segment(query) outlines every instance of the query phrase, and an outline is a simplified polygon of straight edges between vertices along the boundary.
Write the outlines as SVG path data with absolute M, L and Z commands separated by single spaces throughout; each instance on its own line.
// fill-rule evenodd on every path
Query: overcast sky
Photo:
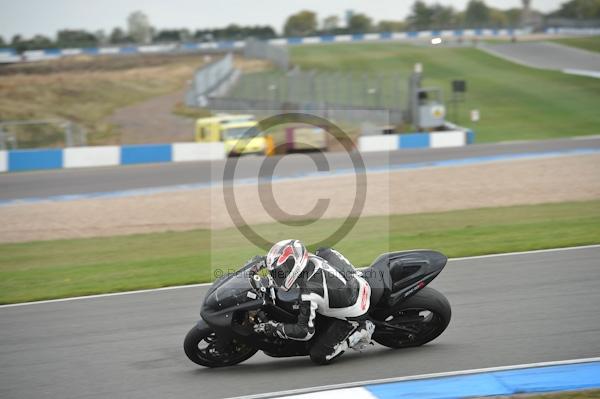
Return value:
M 357 12 L 364 12 L 376 20 L 389 19 L 396 20 L 405 19 L 414 0 L 237 0 L 103 0 L 99 1 L 87 0 L 0 0 L 0 35 L 9 40 L 15 33 L 29 37 L 37 33 L 53 36 L 57 30 L 64 28 L 94 30 L 103 29 L 108 32 L 115 26 L 125 27 L 126 16 L 132 11 L 141 10 L 147 14 L 153 26 L 159 29 L 168 28 L 188 28 L 192 30 L 203 28 L 223 27 L 230 23 L 235 23 L 244 25 L 267 24 L 273 26 L 279 33 L 288 15 L 304 9 L 316 11 L 320 19 L 328 15 L 337 15 L 343 17 L 345 10 L 351 9 Z M 532 7 L 544 12 L 556 9 L 564 0 L 532 0 Z M 486 0 L 486 4 L 500 8 L 520 7 L 521 0 Z M 441 4 L 453 6 L 457 9 L 463 9 L 468 0 L 437 0 Z M 428 5 L 437 2 L 429 0 Z

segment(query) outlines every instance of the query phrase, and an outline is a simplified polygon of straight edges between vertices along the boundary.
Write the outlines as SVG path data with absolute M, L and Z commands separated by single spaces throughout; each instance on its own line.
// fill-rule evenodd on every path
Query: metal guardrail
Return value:
M 65 147 L 82 146 L 87 145 L 87 132 L 83 127 L 71 121 L 62 119 L 42 119 L 38 120 L 22 120 L 0 121 L 0 150 L 8 149 L 33 148 L 55 146 Z M 20 129 L 25 126 L 27 129 Z
M 255 58 L 268 60 L 276 66 L 283 70 L 287 70 L 290 66 L 288 49 L 285 47 L 271 45 L 267 42 L 254 39 L 249 39 L 245 41 L 244 50 L 244 57 L 249 58 Z
M 208 97 L 219 91 L 223 85 L 229 85 L 231 80 L 236 77 L 232 53 L 228 53 L 225 57 L 203 66 L 196 70 L 193 77 L 191 86 L 186 95 L 186 105 L 192 107 L 205 107 L 208 103 Z

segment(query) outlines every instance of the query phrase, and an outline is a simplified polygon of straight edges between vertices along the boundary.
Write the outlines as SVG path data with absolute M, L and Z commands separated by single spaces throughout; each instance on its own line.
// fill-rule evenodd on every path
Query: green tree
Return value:
M 353 14 L 348 23 L 348 29 L 349 33 L 365 33 L 370 31 L 372 27 L 372 20 L 367 15 L 360 13 L 356 14 Z
M 468 27 L 476 27 L 474 28 L 482 27 L 488 25 L 490 18 L 490 10 L 483 0 L 470 0 L 466 7 L 465 14 L 465 22 Z
M 421 0 L 416 0 L 411 7 L 411 11 L 407 18 L 407 22 L 409 23 L 411 29 L 420 30 L 428 29 L 431 25 L 434 12 L 432 8 L 428 7 L 426 3 Z
M 600 0 L 573 0 L 562 3 L 560 9 L 550 14 L 552 16 L 557 17 L 577 19 L 595 19 L 600 18 Z
M 109 36 L 109 42 L 112 44 L 122 44 L 129 43 L 132 41 L 125 33 L 121 28 L 117 27 L 115 28 L 114 28 Z
M 31 39 L 27 41 L 26 41 L 28 50 L 32 50 L 37 49 L 54 48 L 55 44 L 52 40 L 45 36 L 41 35 L 36 35 Z
M 403 31 L 407 29 L 407 24 L 403 21 L 382 20 L 378 23 L 377 30 L 380 32 L 399 32 Z
M 98 40 L 96 36 L 92 33 L 88 32 L 84 30 L 71 30 L 65 29 L 57 32 L 56 46 L 61 48 L 78 47 L 94 47 L 98 45 Z
M 492 8 L 490 8 L 489 19 L 489 25 L 494 28 L 503 28 L 508 26 L 509 25 L 508 18 L 506 14 L 503 10 Z
M 431 21 L 430 27 L 434 29 L 440 29 L 451 28 L 456 25 L 456 14 L 452 6 L 444 6 L 436 3 L 431 9 L 432 10 Z
M 4 48 L 7 47 L 7 44 L 2 36 L 0 36 L 0 48 Z
M 519 8 L 513 8 L 505 10 L 504 9 L 504 13 L 506 17 L 507 22 L 506 26 L 509 27 L 515 28 L 515 27 L 519 26 L 521 19 L 521 11 L 523 11 Z
M 305 10 L 288 17 L 285 23 L 284 28 L 284 34 L 287 36 L 305 36 L 310 35 L 315 33 L 317 29 L 317 16 L 315 12 Z
M 335 15 L 331 15 L 323 19 L 322 26 L 322 30 L 327 33 L 331 33 L 338 29 L 339 25 L 339 17 Z
M 144 44 L 150 43 L 152 39 L 153 33 L 153 29 L 146 14 L 140 11 L 135 11 L 129 15 L 127 19 L 128 31 L 129 36 L 137 43 Z
M 27 50 L 27 47 L 24 40 L 21 35 L 17 35 L 19 34 L 13 36 L 9 45 L 19 53 L 23 53 L 22 52 Z

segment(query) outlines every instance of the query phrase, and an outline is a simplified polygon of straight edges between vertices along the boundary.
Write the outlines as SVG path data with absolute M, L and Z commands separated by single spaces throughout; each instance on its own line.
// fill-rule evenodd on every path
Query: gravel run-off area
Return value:
M 429 168 L 368 174 L 366 181 L 366 199 L 361 215 L 409 214 L 475 208 L 600 199 L 600 154 L 584 155 L 500 162 L 463 166 Z M 201 228 L 220 229 L 233 226 L 234 222 L 228 213 L 222 187 L 115 198 L 101 198 L 56 202 L 51 201 L 32 204 L 18 204 L 0 207 L 0 242 L 15 242 L 120 235 L 139 233 L 188 230 Z M 275 199 L 283 211 L 293 215 L 309 214 L 319 198 L 330 199 L 323 218 L 342 218 L 350 213 L 357 188 L 355 175 L 275 181 L 272 186 Z M 261 203 L 256 185 L 238 185 L 234 190 L 237 204 L 246 223 L 253 224 L 269 223 L 274 221 Z M 267 209 L 274 210 L 273 206 L 267 204 Z

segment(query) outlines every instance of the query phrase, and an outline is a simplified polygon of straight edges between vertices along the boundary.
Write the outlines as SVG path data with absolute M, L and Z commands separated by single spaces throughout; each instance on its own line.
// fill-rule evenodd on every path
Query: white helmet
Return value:
M 308 251 L 302 242 L 298 240 L 284 240 L 275 244 L 270 250 L 267 255 L 266 262 L 267 268 L 270 274 L 277 285 L 284 290 L 287 291 L 292 287 L 297 279 L 305 268 L 308 262 Z

